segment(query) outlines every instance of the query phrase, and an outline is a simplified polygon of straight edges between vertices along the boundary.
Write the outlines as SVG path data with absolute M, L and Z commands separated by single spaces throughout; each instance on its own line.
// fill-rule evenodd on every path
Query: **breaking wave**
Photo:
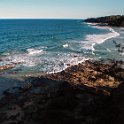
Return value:
M 43 54 L 43 50 L 41 49 L 27 49 L 28 54 L 31 55 L 36 55 Z
M 100 44 L 104 42 L 109 39 L 119 36 L 120 34 L 110 27 L 104 26 L 105 27 L 101 26 L 97 26 L 92 24 L 90 24 L 92 27 L 104 30 L 108 30 L 111 32 L 104 34 L 98 34 L 86 35 L 85 40 L 86 41 L 84 47 L 85 49 L 95 51 L 94 47 L 96 44 Z
M 20 64 L 24 66 L 31 67 L 35 66 L 40 63 L 42 62 L 40 57 L 37 57 L 37 55 L 43 55 L 45 52 L 41 49 L 27 49 L 27 52 L 25 53 L 13 53 L 5 54 L 2 58 L 1 56 L 1 60 L 0 65 L 2 66 L 8 64 L 18 64 L 16 65 Z
M 67 44 L 63 44 L 63 47 L 66 48 L 70 46 L 66 43 Z

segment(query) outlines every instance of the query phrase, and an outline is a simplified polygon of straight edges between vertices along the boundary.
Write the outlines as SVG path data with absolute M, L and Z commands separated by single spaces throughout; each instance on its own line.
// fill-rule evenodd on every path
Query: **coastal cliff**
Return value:
M 92 23 L 100 23 L 106 25 L 111 26 L 124 27 L 124 15 L 117 15 L 113 16 L 108 16 L 96 18 L 89 18 L 85 20 L 85 22 Z

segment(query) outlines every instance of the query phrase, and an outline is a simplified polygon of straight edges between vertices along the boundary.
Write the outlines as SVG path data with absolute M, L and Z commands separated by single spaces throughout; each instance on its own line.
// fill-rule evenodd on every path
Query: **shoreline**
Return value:
M 101 45 L 104 49 L 107 49 L 105 50 L 112 53 L 113 52 L 114 52 L 117 54 L 111 58 L 110 57 L 104 58 L 107 59 L 114 59 L 118 61 L 121 60 L 119 61 L 124 61 L 123 57 L 124 53 L 123 46 L 124 48 L 123 39 L 124 41 L 123 33 L 124 35 L 123 31 L 124 27 L 117 27 L 106 25 L 103 24 L 105 23 L 98 24 L 100 23 L 90 23 L 88 24 L 96 28 L 98 27 L 99 28 L 103 28 L 103 30 L 105 29 L 109 29 L 110 31 L 114 33 L 114 34 L 113 36 L 109 36 L 109 37 L 104 39 L 102 42 L 94 44 L 93 45 L 95 48 L 94 49 L 96 52 L 100 50 L 97 49 L 97 46 Z M 111 49 L 110 45 L 111 47 L 111 45 L 115 47 Z M 100 59 L 104 59 L 102 58 L 100 57 Z M 96 51 L 95 49 L 96 47 Z M 116 59 L 115 57 L 116 55 Z
M 6 75 L 6 74 L 2 76 L 1 74 L 1 77 L 5 78 L 6 76 L 9 80 L 9 78 L 11 79 L 15 79 L 19 80 L 17 79 L 24 80 L 21 82 L 24 82 L 25 79 L 31 77 L 40 77 L 41 75 L 41 72 L 38 72 L 37 74 L 33 72 L 29 73 L 31 72 L 19 75 L 17 74 L 15 73 L 16 74 L 11 74 L 11 73 Z M 75 65 L 76 64 L 72 65 L 70 64 L 68 67 L 64 68 L 63 69 L 63 70 L 58 72 L 50 73 L 49 74 L 59 73 L 65 70 L 69 67 L 75 66 L 79 64 L 88 60 L 92 61 L 92 59 L 86 59 L 81 61 L 80 61 Z M 17 63 L 14 63 L 14 67 L 13 65 L 8 65 L 3 67 L 3 69 L 1 66 L 2 69 L 6 71 L 7 69 L 15 67 L 16 64 L 17 66 Z M 97 44 L 98 43 L 94 43 L 93 46 L 96 46 Z M 107 42 L 108 38 L 103 41 L 106 42 Z M 45 74 L 44 72 L 42 75 L 47 75 L 47 73 Z M 101 59 L 95 59 L 97 61 Z M 95 26 L 98 26 L 96 24 L 95 24 Z M 112 37 L 110 38 L 108 39 L 112 39 Z M 113 40 L 115 38 L 117 37 L 114 37 Z M 100 28 L 102 27 L 101 25 Z M 98 27 L 96 27 L 94 27 L 96 28 Z M 109 28 L 108 26 L 107 28 Z M 102 44 L 101 42 L 100 44 Z M 17 77 L 19 76 L 19 78 Z M 93 60 L 94 62 L 94 59 Z
M 103 23 L 96 23 L 92 22 L 88 23 L 90 22 L 85 22 L 85 19 L 84 22 L 85 23 L 93 28 L 94 28 L 98 29 L 96 28 L 103 30 L 109 30 L 110 32 L 103 35 L 104 34 L 100 34 L 86 35 L 88 36 L 84 39 L 87 41 L 91 41 L 92 45 L 91 43 L 92 55 L 96 55 L 95 51 L 99 50 L 94 48 L 97 48 L 95 47 L 101 45 L 108 41 L 112 40 L 111 42 L 113 45 L 113 40 L 115 40 L 121 36 L 119 35 L 124 36 L 122 35 L 121 35 L 119 30 L 120 30 L 124 29 L 124 27 L 120 27 L 122 28 L 118 27 L 110 26 Z M 108 52 L 109 50 L 109 49 L 104 47 L 104 45 L 103 48 L 105 48 Z M 109 59 L 113 59 L 115 58 L 111 58 Z M 97 59 L 97 58 L 96 56 L 95 59 Z M 101 59 L 105 59 L 103 58 L 101 58 L 100 56 Z M 99 60 L 99 56 L 98 58 Z
M 92 121 L 86 123 L 88 124 L 93 123 L 97 124 L 102 123 L 102 118 L 104 123 L 112 120 L 114 121 L 116 117 L 111 118 L 111 117 L 107 118 L 109 113 L 110 116 L 114 114 L 114 117 L 117 113 L 112 110 L 118 110 L 116 103 L 121 99 L 116 99 L 119 97 L 118 93 L 122 87 L 124 83 L 124 62 L 111 60 L 105 61 L 88 61 L 88 60 L 83 63 L 69 67 L 63 71 L 58 73 L 37 77 L 31 77 L 25 80 L 27 81 L 19 87 L 13 87 L 12 89 L 4 91 L 4 95 L 0 101 L 0 116 L 1 114 L 0 120 L 1 124 L 12 122 L 19 122 L 28 123 L 30 119 L 34 123 L 38 123 L 43 122 L 48 124 L 53 123 L 61 118 L 63 123 L 77 121 L 73 124 L 76 124 L 80 119 L 80 122 L 83 118 L 89 120 L 89 116 Z M 93 116 L 96 111 L 98 111 L 98 115 Z M 85 112 L 89 111 L 87 116 Z M 64 115 L 60 113 L 64 111 Z M 40 120 L 39 115 L 42 115 Z M 83 111 L 85 107 L 87 110 Z M 97 107 L 101 105 L 101 108 Z M 81 114 L 79 110 L 82 110 Z M 9 115 L 7 113 L 13 113 Z M 77 112 L 77 115 L 73 114 Z M 51 116 L 55 116 L 52 119 Z M 81 118 L 77 118 L 78 115 Z M 12 117 L 15 118 L 13 121 Z M 113 124 L 112 122 L 108 124 Z M 120 98 L 123 100 L 123 97 Z M 34 114 L 31 116 L 29 115 Z M 107 109 L 107 114 L 106 112 Z M 56 114 L 57 111 L 57 116 Z
M 105 42 L 109 39 L 115 38 L 119 36 L 120 34 L 117 32 L 111 27 L 107 26 L 102 26 L 98 24 L 100 23 L 94 23 L 96 24 L 92 23 L 85 23 L 92 26 L 92 27 L 96 26 L 94 27 L 97 28 L 105 27 L 101 29 L 105 30 L 104 29 L 106 30 L 107 29 L 111 31 L 113 33 L 117 33 L 113 36 L 108 36 L 105 38 L 100 36 L 104 36 L 100 34 L 96 35 L 98 37 L 96 38 L 95 37 L 95 41 L 93 40 L 92 42 L 92 37 L 91 38 L 92 47 L 92 51 L 95 51 L 94 46 L 98 44 L 101 44 Z M 22 63 L 24 62 L 12 62 L 11 64 L 7 64 L 2 66 L 0 66 L 0 70 L 1 72 L 5 70 L 5 71 L 9 69 L 13 68 L 17 65 Z M 86 57 L 88 58 L 81 58 L 83 59 L 76 63 L 78 64 L 89 59 L 92 59 L 90 58 Z M 86 36 L 85 40 L 88 41 L 89 41 L 88 37 L 90 36 L 94 36 L 94 35 L 95 34 Z M 96 42 L 96 39 L 100 39 L 98 40 L 100 40 L 100 42 Z M 112 33 L 106 33 L 108 34 L 104 34 L 107 35 Z M 63 68 L 65 69 L 68 67 Z M 103 38 L 101 39 L 98 38 Z
M 85 23 L 91 26 L 92 27 L 100 29 L 99 28 L 105 30 L 108 29 L 110 31 L 115 34 L 105 38 L 100 42 L 98 44 L 101 44 L 107 40 L 113 38 L 120 36 L 120 34 L 118 32 L 115 31 L 115 29 L 113 29 L 114 27 L 111 26 L 108 26 L 108 25 L 102 25 L 98 23 Z M 118 27 L 118 29 L 121 29 Z M 105 35 L 107 35 L 106 33 Z M 111 34 L 111 33 L 110 33 Z M 97 44 L 97 43 L 96 44 Z
M 104 37 L 103 35 L 99 35 L 99 34 L 95 36 L 97 37 L 94 39 L 92 38 L 94 38 L 95 35 L 93 35 L 86 36 L 85 40 L 88 41 L 90 41 L 92 46 L 91 45 L 92 54 L 94 54 L 95 49 L 94 48 L 97 44 L 101 44 L 109 39 L 119 36 L 119 34 L 112 29 L 112 28 L 107 26 L 108 30 L 109 30 L 113 33 L 113 32 L 117 34 L 114 34 L 114 35 L 113 37 L 111 33 L 105 34 L 107 35 L 111 34 L 111 36 L 108 36 Z M 10 68 L 10 69 L 15 67 L 15 65 L 18 65 L 14 62 L 11 63 L 13 64 L 8 64 L 4 66 L 4 65 L 0 67 L 0 72 L 2 70 L 6 70 Z M 91 59 L 93 58 L 88 58 L 87 56 L 86 60 L 85 57 L 84 58 L 85 60 L 79 60 L 80 61 L 76 63 L 76 62 L 74 63 L 78 64 L 82 62 L 83 61 L 90 59 Z M 103 26 L 99 26 L 97 22 L 97 25 L 95 22 L 95 26 L 93 23 L 92 25 L 97 27 L 94 28 L 105 27 Z M 63 70 L 67 68 L 68 67 L 66 63 L 65 66 Z M 18 64 L 21 64 L 21 62 L 18 62 Z M 99 40 L 97 43 L 96 40 L 97 40 L 99 39 Z M 107 28 L 103 28 L 103 30 L 105 29 Z M 68 66 L 70 64 L 71 65 L 69 62 Z M 32 53 L 32 48 L 31 51 Z M 40 51 L 35 51 L 38 52 Z M 71 64 L 74 65 L 76 64 Z M 91 38 L 89 37 L 91 36 Z M 93 41 L 91 40 L 93 39 Z M 58 70 L 57 72 L 59 72 Z M 51 73 L 53 73 L 52 71 Z M 91 26 L 91 23 L 90 24 Z M 33 52 L 34 54 L 34 51 Z
M 10 82 L 11 81 L 18 80 L 16 81 L 21 83 L 17 83 L 15 82 L 13 86 L 12 86 L 8 89 L 7 90 L 14 88 L 15 87 L 19 88 L 22 85 L 30 82 L 33 77 L 35 79 L 40 78 L 47 78 L 52 80 L 61 81 L 65 81 L 69 83 L 70 81 L 70 83 L 75 85 L 75 76 L 78 75 L 76 78 L 76 81 L 80 81 L 76 83 L 82 84 L 91 87 L 97 87 L 97 83 L 102 86 L 102 84 L 99 84 L 97 81 L 96 83 L 91 81 L 92 82 L 88 82 L 88 79 L 84 80 L 81 81 L 79 78 L 84 78 L 79 76 L 84 76 L 85 78 L 87 78 L 91 76 L 93 74 L 94 75 L 99 74 L 97 72 L 97 70 L 93 70 L 99 65 L 100 66 L 99 69 L 106 71 L 106 67 L 104 70 L 105 65 L 106 65 L 108 69 L 112 69 L 111 66 L 113 66 L 115 70 L 116 67 L 122 69 L 123 72 L 124 66 L 124 61 L 118 61 L 110 59 L 103 59 L 105 60 L 100 59 L 98 60 L 86 60 L 82 62 L 77 64 L 78 65 L 72 65 L 59 72 L 51 73 L 44 73 L 38 72 L 37 74 L 31 73 L 27 74 L 27 73 L 20 76 L 21 75 L 12 76 L 14 75 L 8 76 L 1 76 L 1 78 L 6 79 Z M 120 84 L 118 81 L 117 84 L 114 85 L 110 88 L 114 87 L 118 87 Z M 87 75 L 86 77 L 85 76 L 85 72 L 86 71 L 88 70 Z M 72 73 L 72 77 L 68 77 L 65 75 L 71 75 Z M 81 72 L 82 74 L 80 75 L 80 69 L 81 70 L 84 71 L 84 72 Z M 106 75 L 108 75 L 109 74 L 107 70 Z M 106 81 L 107 80 L 108 77 L 106 77 Z M 104 82 L 102 78 L 102 82 L 100 83 Z M 93 75 L 93 77 L 94 79 L 95 77 Z M 108 86 L 107 83 L 106 86 Z M 5 91 L 7 91 L 6 90 L 2 90 Z M 79 75 L 78 73 L 79 70 Z M 74 77 L 74 81 L 73 79 Z M 93 83 L 95 84 L 92 84 Z
M 7 77 L 3 76 L 0 77 L 4 78 L 9 80 L 7 81 L 14 81 L 15 78 L 15 81 L 20 82 L 19 84 L 15 82 L 14 85 L 16 85 L 6 90 L 10 90 L 14 88 L 18 88 L 23 87 L 23 85 L 30 83 L 34 82 L 32 81 L 34 80 L 45 78 L 49 80 L 58 81 L 62 81 L 67 82 L 72 85 L 85 85 L 89 87 L 102 87 L 117 88 L 123 81 L 123 77 L 122 76 L 124 72 L 124 61 L 118 61 L 110 59 L 106 59 L 108 60 L 87 60 L 76 65 L 72 65 L 63 70 L 59 72 L 46 74 L 44 73 L 45 74 L 40 73 L 40 72 L 34 75 L 35 74 L 31 73 L 28 75 L 24 75 L 19 78 L 17 77 L 19 76 L 14 77 L 14 76 Z M 115 70 L 119 70 L 119 75 L 117 74 L 115 74 L 116 73 Z M 103 77 L 97 77 L 97 75 L 103 75 Z M 122 78 L 119 80 L 114 78 Z M 104 82 L 108 81 L 107 82 L 107 83 Z M 110 71 L 111 73 L 108 72 Z M 121 73 L 122 71 L 122 75 Z M 105 77 L 105 81 L 104 79 Z M 98 78 L 98 82 L 97 80 Z M 110 82 L 110 86 L 109 84 Z M 5 89 L 4 91 L 6 91 Z M 113 74 L 114 72 L 114 75 Z M 116 75 L 118 76 L 115 76 Z

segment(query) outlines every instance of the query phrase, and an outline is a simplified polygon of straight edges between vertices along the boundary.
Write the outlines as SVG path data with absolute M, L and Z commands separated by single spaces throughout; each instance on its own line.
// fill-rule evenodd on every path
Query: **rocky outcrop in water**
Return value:
M 118 87 L 120 83 L 124 78 L 123 75 L 120 74 L 123 73 L 124 63 L 120 61 L 119 62 L 115 61 L 105 61 L 107 62 L 101 61 L 87 61 L 84 63 L 82 63 L 78 65 L 73 65 L 75 66 L 70 67 L 59 73 L 55 74 L 48 75 L 48 76 L 50 79 L 59 80 L 63 80 L 71 83 L 72 84 L 76 85 L 77 84 L 81 84 L 85 85 L 89 87 L 103 87 L 114 88 Z M 120 80 L 121 78 L 121 81 Z
M 0 66 L 0 71 L 1 71 L 13 68 L 16 66 L 12 65 L 3 65 L 5 66 Z
M 12 62 L 11 64 L 7 64 L 2 66 L 0 66 L 0 71 L 2 71 L 14 68 L 16 65 L 20 64 L 20 62 Z M 2 60 L 1 59 L 1 61 L 2 61 Z
M 99 23 L 111 26 L 124 27 L 124 15 L 120 16 L 122 15 L 117 15 L 115 16 L 110 16 L 95 18 L 90 18 L 85 20 L 85 22 L 92 23 Z

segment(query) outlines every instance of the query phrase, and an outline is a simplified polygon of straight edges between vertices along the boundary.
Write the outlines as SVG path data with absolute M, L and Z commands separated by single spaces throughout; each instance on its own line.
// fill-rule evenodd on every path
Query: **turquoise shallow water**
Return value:
M 108 45 L 103 42 L 108 39 L 111 41 L 113 37 L 119 38 L 119 34 L 113 29 L 108 27 L 104 27 L 92 26 L 85 23 L 81 20 L 0 20 L 0 66 L 8 64 L 14 64 L 15 68 L 8 70 L 1 75 L 15 74 L 36 73 L 40 72 L 45 73 L 52 73 L 60 71 L 64 69 L 70 65 L 77 64 L 87 59 L 112 58 L 110 57 L 114 56 L 118 56 L 117 50 L 112 46 L 112 42 Z

